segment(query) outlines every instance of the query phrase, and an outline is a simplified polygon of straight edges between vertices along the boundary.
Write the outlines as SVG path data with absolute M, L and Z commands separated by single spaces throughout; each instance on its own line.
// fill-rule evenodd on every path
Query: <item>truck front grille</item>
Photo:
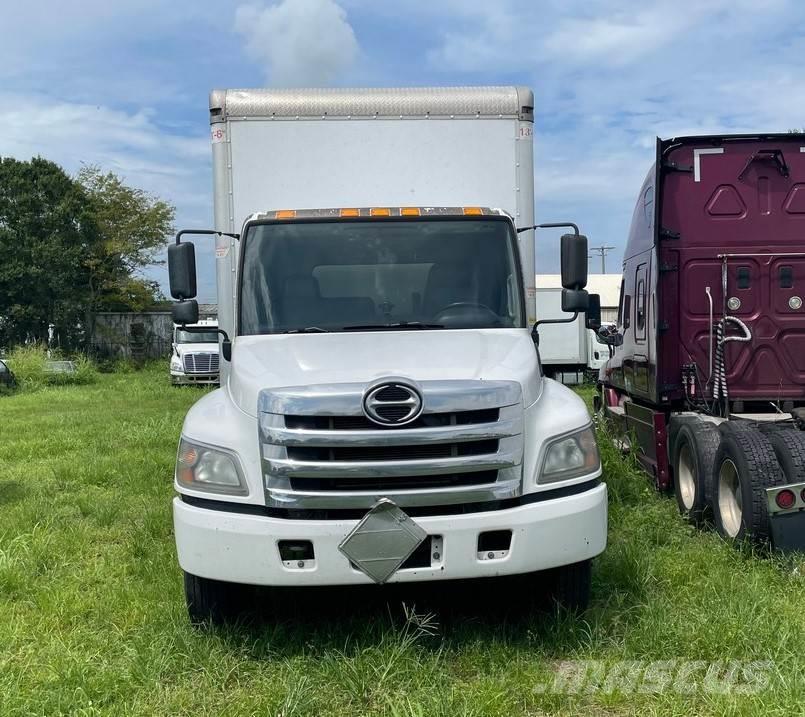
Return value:
M 420 384 L 424 411 L 414 422 L 401 426 L 378 425 L 363 414 L 363 398 L 368 386 L 360 384 L 291 387 L 261 391 L 259 401 L 262 460 L 268 506 L 287 509 L 370 508 L 380 497 L 389 497 L 401 506 L 433 506 L 505 500 L 522 494 L 523 412 L 520 385 L 512 382 L 478 381 L 433 381 Z M 387 400 L 398 399 L 392 387 Z
M 215 374 L 219 372 L 219 357 L 218 353 L 202 352 L 184 354 L 183 363 L 185 373 L 192 374 Z

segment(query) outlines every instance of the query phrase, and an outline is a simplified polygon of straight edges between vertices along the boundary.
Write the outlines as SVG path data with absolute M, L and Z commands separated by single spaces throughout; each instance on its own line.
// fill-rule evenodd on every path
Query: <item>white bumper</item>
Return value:
M 399 570 L 388 582 L 401 582 L 486 577 L 533 572 L 578 562 L 598 555 L 605 549 L 607 533 L 607 490 L 603 483 L 583 493 L 524 505 L 510 509 L 473 514 L 414 518 L 431 536 L 442 536 L 442 555 L 437 566 Z M 287 586 L 359 584 L 371 583 L 370 579 L 352 567 L 337 546 L 356 524 L 356 520 L 329 521 L 281 519 L 211 510 L 190 505 L 177 498 L 173 502 L 174 524 L 179 562 L 183 570 L 197 576 L 244 584 Z M 499 559 L 480 559 L 477 553 L 478 534 L 494 530 L 512 530 L 512 541 L 507 555 Z M 303 568 L 286 567 L 280 559 L 278 544 L 279 540 L 311 540 L 316 559 Z
M 209 374 L 187 374 L 182 371 L 170 370 L 171 382 L 175 385 L 215 384 L 219 384 L 219 373 Z

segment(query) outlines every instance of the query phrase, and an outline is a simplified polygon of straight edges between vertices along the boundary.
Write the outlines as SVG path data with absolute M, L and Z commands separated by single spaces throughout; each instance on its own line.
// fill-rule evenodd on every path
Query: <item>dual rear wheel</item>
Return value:
M 805 434 L 789 428 L 763 427 L 757 424 L 741 421 L 726 421 L 718 426 L 696 415 L 672 420 L 671 440 L 672 444 L 671 458 L 676 498 L 680 513 L 698 527 L 712 520 L 717 531 L 726 539 L 737 541 L 748 540 L 755 543 L 766 543 L 769 537 L 769 518 L 767 509 L 766 488 L 805 480 Z

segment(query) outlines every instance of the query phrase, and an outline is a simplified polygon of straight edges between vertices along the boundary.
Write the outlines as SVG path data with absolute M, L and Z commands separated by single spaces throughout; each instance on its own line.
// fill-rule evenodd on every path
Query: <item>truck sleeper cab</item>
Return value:
M 567 388 L 543 377 L 531 333 L 534 316 L 532 128 L 532 94 L 522 88 L 410 88 L 367 90 L 215 91 L 211 98 L 222 385 L 192 406 L 182 428 L 175 475 L 174 528 L 192 621 L 225 619 L 240 585 L 305 586 L 446 580 L 551 571 L 540 578 L 571 609 L 585 606 L 589 592 L 590 562 L 606 545 L 606 491 L 590 416 L 583 401 Z M 195 289 L 193 245 L 178 239 L 168 253 L 175 318 L 193 323 Z M 575 242 L 585 273 L 568 261 L 567 289 L 577 311 L 586 277 L 586 245 Z M 287 208 L 253 214 L 263 196 Z M 486 209 L 480 199 L 485 194 L 498 196 L 503 209 Z M 386 205 L 366 206 L 360 198 L 385 196 Z M 327 172 L 317 165 L 327 155 Z
M 657 158 L 638 196 L 625 255 L 617 331 L 610 339 L 614 354 L 600 371 L 600 406 L 635 441 L 640 460 L 662 490 L 673 486 L 681 513 L 697 525 L 712 516 L 718 531 L 727 539 L 768 542 L 783 550 L 805 549 L 805 415 L 805 316 L 802 297 L 805 290 L 805 137 L 788 135 L 682 137 L 657 142 Z

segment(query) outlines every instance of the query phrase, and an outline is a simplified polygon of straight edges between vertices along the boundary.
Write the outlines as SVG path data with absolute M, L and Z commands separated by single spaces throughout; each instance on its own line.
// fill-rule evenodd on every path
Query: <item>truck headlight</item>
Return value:
M 537 482 L 541 484 L 557 482 L 588 475 L 600 470 L 600 458 L 593 427 L 589 426 L 584 429 L 575 433 L 558 438 L 549 443 L 546 450 Z
M 242 475 L 237 457 L 232 453 L 222 449 L 194 443 L 182 438 L 179 445 L 176 469 L 176 478 L 179 484 L 185 487 L 196 490 L 233 495 L 248 495 L 248 488 Z
M 178 356 L 175 355 L 171 357 L 170 364 L 170 369 L 173 371 L 181 371 L 183 368 L 181 360 Z

